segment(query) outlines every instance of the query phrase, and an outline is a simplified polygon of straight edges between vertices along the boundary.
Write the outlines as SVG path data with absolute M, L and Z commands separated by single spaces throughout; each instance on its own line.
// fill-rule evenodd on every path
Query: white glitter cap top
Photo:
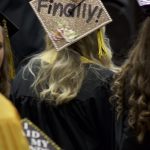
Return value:
M 32 0 L 30 3 L 35 13 L 41 22 L 52 42 L 57 51 L 61 50 L 70 45 L 87 36 L 87 35 L 104 26 L 112 21 L 110 17 L 101 0 Z

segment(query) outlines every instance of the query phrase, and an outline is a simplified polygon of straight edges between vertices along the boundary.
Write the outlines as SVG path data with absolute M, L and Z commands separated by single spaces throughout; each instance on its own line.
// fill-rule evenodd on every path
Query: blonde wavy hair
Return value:
M 121 71 L 117 74 L 116 79 L 112 87 L 113 93 L 115 94 L 111 97 L 111 101 L 114 101 L 116 106 L 116 110 L 119 118 L 125 110 L 125 100 L 127 100 L 127 107 L 129 107 L 128 118 L 128 122 L 129 126 L 135 130 L 137 134 L 137 138 L 139 142 L 142 142 L 146 133 L 150 131 L 150 69 L 150 17 L 148 17 L 145 21 L 141 30 L 139 34 L 139 37 L 134 47 L 131 51 L 131 53 L 128 59 L 123 66 Z
M 98 53 L 97 34 L 97 32 L 95 32 L 73 44 L 67 48 L 64 49 L 60 51 L 56 51 L 48 40 L 47 42 L 47 46 L 46 50 L 32 58 L 25 68 L 24 71 L 27 69 L 31 72 L 34 77 L 34 81 L 32 85 L 32 86 L 37 94 L 40 98 L 42 100 L 47 99 L 51 103 L 53 103 L 57 105 L 68 102 L 69 101 L 76 97 L 80 89 L 86 73 L 85 67 L 85 63 L 91 63 L 99 65 L 102 68 L 108 68 L 114 70 L 116 70 L 114 68 L 111 60 L 112 56 L 111 50 L 108 49 L 108 54 L 99 58 Z M 39 64 L 37 70 L 36 68 L 34 69 L 38 71 L 33 71 L 33 64 L 36 62 L 40 63 Z M 108 46 L 108 43 L 104 46 L 108 47 Z

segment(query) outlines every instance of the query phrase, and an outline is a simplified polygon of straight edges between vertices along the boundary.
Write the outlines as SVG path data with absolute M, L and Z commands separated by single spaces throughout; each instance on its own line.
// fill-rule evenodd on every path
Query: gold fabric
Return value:
M 105 44 L 103 32 L 102 30 L 99 30 L 97 34 L 98 44 L 99 51 L 98 56 L 99 54 L 99 59 L 101 59 L 101 57 L 106 57 L 108 54 L 108 50 Z
M 29 150 L 29 148 L 26 140 L 23 134 L 23 131 L 21 125 L 20 119 L 16 110 L 10 102 L 1 94 L 0 95 L 0 150 Z

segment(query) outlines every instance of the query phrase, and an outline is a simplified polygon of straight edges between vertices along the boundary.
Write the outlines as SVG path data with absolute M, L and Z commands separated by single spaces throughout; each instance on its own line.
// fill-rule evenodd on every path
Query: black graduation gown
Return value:
M 45 101 L 41 101 L 36 97 L 34 93 L 30 87 L 33 81 L 33 76 L 26 70 L 26 80 L 23 80 L 22 75 L 22 70 L 18 73 L 13 83 L 13 87 L 12 91 L 11 98 L 18 110 L 22 118 L 27 118 L 37 125 L 40 128 L 50 137 L 61 147 L 65 150 L 113 150 L 113 120 L 112 111 L 108 99 L 110 95 L 109 84 L 111 80 L 113 73 L 107 70 L 98 70 L 93 68 L 99 68 L 94 65 L 86 65 L 87 73 L 84 81 L 80 91 L 76 98 L 68 103 L 58 106 L 50 105 Z M 103 78 L 104 82 L 99 78 Z

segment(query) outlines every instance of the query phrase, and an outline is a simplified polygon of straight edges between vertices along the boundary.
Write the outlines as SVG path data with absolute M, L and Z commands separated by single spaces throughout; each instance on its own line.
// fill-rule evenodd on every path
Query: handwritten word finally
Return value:
M 40 12 L 41 12 L 42 9 L 47 9 L 47 14 L 49 14 L 53 16 L 65 17 L 69 17 L 82 18 L 86 20 L 86 23 L 89 23 L 94 18 L 96 23 L 98 22 L 103 10 L 103 8 L 99 6 L 94 6 L 91 4 L 82 3 L 78 6 L 74 3 L 63 3 L 59 2 L 57 3 L 52 0 L 38 0 L 38 6 L 37 11 Z

